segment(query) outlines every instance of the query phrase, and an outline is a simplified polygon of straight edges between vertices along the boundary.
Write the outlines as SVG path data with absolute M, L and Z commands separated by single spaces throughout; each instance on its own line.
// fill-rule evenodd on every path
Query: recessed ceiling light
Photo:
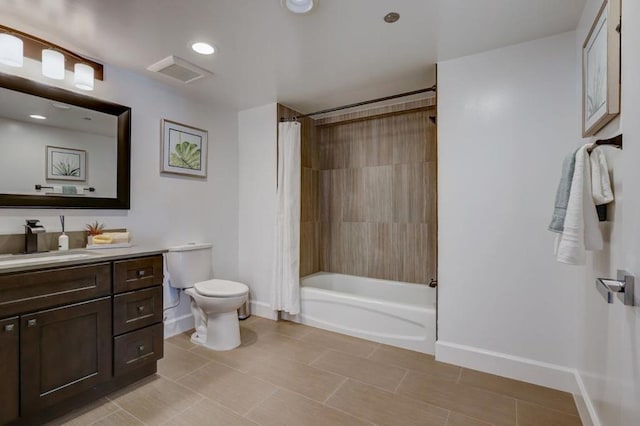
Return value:
M 393 23 L 397 22 L 400 18 L 400 14 L 395 12 L 391 12 L 384 16 L 384 21 L 387 23 Z
M 318 0 L 281 0 L 281 5 L 285 7 L 290 11 L 294 13 L 301 14 L 307 13 L 311 11 L 318 2 Z
M 214 53 L 215 52 L 215 48 L 211 45 L 207 43 L 201 42 L 197 42 L 193 44 L 192 45 L 192 49 L 196 52 L 200 54 L 206 55 L 210 55 Z
M 28 117 L 39 120 L 45 120 L 46 118 L 45 116 L 37 114 L 33 114 Z

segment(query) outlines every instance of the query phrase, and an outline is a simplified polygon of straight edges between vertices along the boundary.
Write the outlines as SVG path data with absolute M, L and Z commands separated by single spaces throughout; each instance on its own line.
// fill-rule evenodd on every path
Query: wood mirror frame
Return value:
M 0 87 L 96 111 L 115 116 L 117 120 L 117 171 L 116 198 L 101 198 L 85 196 L 78 197 L 70 196 L 29 195 L 23 194 L 8 194 L 0 193 L 0 208 L 62 208 L 85 209 L 119 209 L 126 210 L 130 209 L 130 179 L 131 123 L 131 108 L 121 105 L 101 100 L 55 87 L 45 85 L 35 81 L 16 76 L 0 73 Z

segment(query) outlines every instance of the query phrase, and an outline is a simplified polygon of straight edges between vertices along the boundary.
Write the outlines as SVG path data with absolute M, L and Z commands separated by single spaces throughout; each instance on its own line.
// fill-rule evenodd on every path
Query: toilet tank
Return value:
M 210 279 L 212 274 L 212 244 L 204 243 L 190 243 L 185 245 L 170 247 L 167 254 L 167 268 L 169 272 L 171 286 L 177 288 L 187 288 L 192 287 L 195 283 Z

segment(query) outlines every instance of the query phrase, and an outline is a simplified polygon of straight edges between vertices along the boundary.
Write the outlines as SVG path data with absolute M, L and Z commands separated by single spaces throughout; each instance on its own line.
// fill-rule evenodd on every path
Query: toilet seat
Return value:
M 199 295 L 210 297 L 232 297 L 241 296 L 247 293 L 249 289 L 245 284 L 227 280 L 214 279 L 200 282 L 194 284 L 194 288 Z

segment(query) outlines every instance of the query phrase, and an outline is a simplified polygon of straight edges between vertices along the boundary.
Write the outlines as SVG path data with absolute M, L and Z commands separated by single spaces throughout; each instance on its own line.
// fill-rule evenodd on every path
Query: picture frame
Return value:
M 161 164 L 160 173 L 183 175 L 202 178 L 207 178 L 208 131 L 206 130 L 165 119 L 161 119 Z
M 582 51 L 582 127 L 583 137 L 593 136 L 609 122 L 620 113 L 620 68 L 621 64 L 620 51 L 621 42 L 620 33 L 620 16 L 621 0 L 604 0 L 602 5 L 583 44 Z
M 87 170 L 86 159 L 87 155 L 85 150 L 66 148 L 46 145 L 46 180 L 52 180 L 75 181 L 86 181 L 86 174 Z

